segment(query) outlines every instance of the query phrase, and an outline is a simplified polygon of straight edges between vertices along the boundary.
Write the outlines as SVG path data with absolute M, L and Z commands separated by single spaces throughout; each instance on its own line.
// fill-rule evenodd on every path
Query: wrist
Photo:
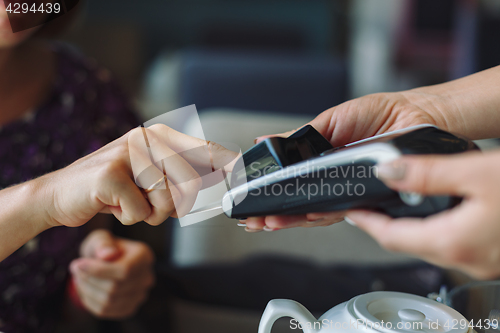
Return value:
M 500 117 L 498 114 L 498 106 L 500 102 L 500 65 L 493 68 L 459 79 L 445 83 L 432 86 L 415 89 L 413 91 L 419 93 L 433 95 L 440 99 L 445 106 L 441 108 L 449 126 L 448 130 L 463 135 L 473 140 L 500 137 Z
M 406 100 L 412 105 L 425 112 L 432 119 L 431 123 L 442 129 L 456 134 L 467 135 L 467 131 L 466 124 L 460 110 L 453 98 L 448 95 L 442 93 L 442 87 L 436 86 L 429 86 L 409 90 L 402 93 Z
M 44 197 L 42 188 L 39 187 L 37 181 L 29 181 L 24 183 L 2 190 L 0 194 L 0 207 L 2 207 L 2 214 L 0 214 L 0 229 L 3 231 L 0 234 L 0 242 L 2 245 L 0 248 L 0 261 L 4 259 L 11 254 L 28 241 L 51 227 L 47 222 L 44 205 L 46 200 Z
M 33 215 L 37 217 L 32 219 L 32 220 L 35 225 L 33 227 L 41 232 L 56 226 L 61 226 L 54 218 L 55 205 L 54 204 L 54 193 L 50 186 L 50 174 L 43 176 L 22 184 L 25 198 L 33 198 L 32 203 Z

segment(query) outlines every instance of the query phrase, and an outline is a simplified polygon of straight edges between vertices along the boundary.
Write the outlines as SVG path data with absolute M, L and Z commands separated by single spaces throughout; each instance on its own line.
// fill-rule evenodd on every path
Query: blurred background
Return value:
M 280 132 L 298 127 L 326 109 L 352 98 L 375 92 L 394 91 L 443 82 L 500 64 L 500 0 L 142 0 L 88 0 L 83 5 L 82 12 L 73 29 L 63 39 L 111 70 L 135 102 L 138 112 L 144 121 L 179 107 L 196 104 L 206 140 L 237 143 L 244 150 L 250 148 L 256 136 Z M 209 332 L 256 332 L 261 314 L 269 300 L 276 298 L 291 298 L 302 303 L 316 314 L 321 314 L 328 309 L 359 294 L 379 290 L 403 291 L 421 295 L 436 291 L 443 285 L 451 286 L 462 283 L 464 278 L 405 256 L 388 253 L 362 232 L 344 222 L 325 228 L 288 230 L 272 233 L 247 234 L 232 221 L 223 217 L 215 217 L 206 222 L 183 228 L 173 219 L 156 228 L 141 224 L 127 228 L 115 223 L 115 232 L 128 237 L 143 240 L 154 246 L 156 252 L 158 281 L 150 299 L 137 316 L 124 322 L 99 321 L 67 311 L 65 321 L 80 320 L 81 325 L 71 327 L 72 332 L 168 332 L 188 333 Z M 195 119 L 180 117 L 173 126 L 189 134 L 199 135 Z M 276 323 L 275 332 L 292 332 L 286 319 Z

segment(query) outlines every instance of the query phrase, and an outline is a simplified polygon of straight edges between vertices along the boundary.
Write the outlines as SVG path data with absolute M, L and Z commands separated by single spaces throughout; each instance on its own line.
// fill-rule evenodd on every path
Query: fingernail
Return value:
M 280 229 L 274 229 L 267 226 L 264 226 L 263 230 L 267 232 L 271 232 L 279 230 Z
M 324 219 L 325 218 L 321 218 L 316 220 L 311 221 L 307 221 L 306 223 L 312 225 L 316 224 L 323 221 Z
M 255 233 L 263 231 L 261 228 L 260 230 L 254 229 L 249 229 L 247 226 L 245 229 L 246 232 L 251 233 Z
M 242 227 L 246 227 L 246 224 L 242 223 L 238 223 L 237 226 Z
M 396 161 L 397 162 L 386 163 L 378 165 L 377 166 L 376 170 L 378 177 L 383 179 L 390 180 L 401 180 L 405 177 L 406 167 L 405 165 L 401 163 Z
M 347 223 L 355 227 L 357 227 L 356 223 L 351 219 L 346 216 L 345 215 L 344 219 Z
M 257 142 L 260 137 L 256 137 L 254 140 L 254 144 L 257 144 Z

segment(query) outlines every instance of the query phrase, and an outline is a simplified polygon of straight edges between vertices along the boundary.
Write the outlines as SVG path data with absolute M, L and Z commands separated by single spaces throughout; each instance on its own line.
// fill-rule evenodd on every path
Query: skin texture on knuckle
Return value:
M 174 199 L 175 191 L 172 191 L 172 196 L 178 217 L 182 217 L 189 213 L 196 200 L 198 193 L 201 189 L 203 185 L 203 180 L 199 177 L 193 176 L 193 178 L 181 184 L 175 185 L 178 190 L 178 197 Z
M 111 156 L 114 158 L 113 159 L 121 161 L 122 164 L 127 164 L 129 157 L 129 146 L 124 140 L 119 144 L 115 145 L 107 154 L 107 156 Z
M 150 216 L 152 212 L 152 208 L 147 200 L 139 189 L 133 185 L 135 187 L 129 186 L 134 183 L 128 184 L 121 184 L 115 188 L 118 195 L 126 191 L 134 192 L 129 194 L 130 198 L 128 198 L 128 202 L 126 202 L 126 206 L 122 206 L 122 216 L 127 222 L 131 224 L 139 222 L 144 220 Z M 119 203 L 122 205 L 124 203 Z M 130 200 L 134 199 L 134 201 Z
M 147 143 L 145 140 L 144 131 L 146 131 L 146 136 L 148 131 L 142 128 L 138 127 L 139 128 L 132 129 L 129 133 L 127 143 L 128 151 L 130 152 L 131 158 L 136 155 L 140 153 L 145 151 L 147 148 Z
M 232 151 L 227 149 L 223 146 L 215 142 L 210 141 L 209 144 L 203 146 L 206 152 L 207 156 L 213 155 L 214 163 L 218 168 L 221 168 L 225 165 L 232 161 L 238 154 Z
M 131 167 L 132 174 L 138 185 L 143 188 L 147 188 L 149 186 L 161 176 L 161 171 L 156 168 L 152 160 L 152 158 L 158 157 L 158 140 L 152 131 L 144 128 L 138 128 L 129 136 L 128 145 L 128 161 Z
M 127 209 L 122 211 L 121 219 L 119 217 L 120 222 L 125 225 L 132 225 L 139 222 L 143 221 L 148 218 L 151 214 L 151 208 L 148 204 L 144 203 L 143 204 L 137 205 L 133 207 L 127 207 Z M 146 200 L 141 197 L 140 200 Z
M 272 229 L 280 229 L 284 228 L 288 226 L 288 223 L 279 219 L 271 218 L 267 218 L 265 222 L 268 227 Z
M 105 185 L 109 186 L 112 184 L 122 184 L 122 180 L 125 175 L 128 179 L 128 174 L 125 172 L 126 168 L 124 164 L 119 160 L 111 159 L 99 165 L 97 173 L 96 181 L 98 186 Z
M 146 203 L 135 209 L 135 217 L 134 221 L 136 222 L 140 222 L 145 220 L 146 219 L 151 215 L 152 211 L 151 207 Z
M 102 168 L 102 166 L 110 164 L 115 165 L 122 167 L 128 165 L 129 157 L 129 146 L 124 139 L 120 138 L 112 142 L 106 146 L 83 158 L 78 161 L 83 160 L 85 163 L 84 167 L 89 168 L 95 167 L 98 168 Z
M 198 175 L 196 175 L 193 179 L 189 181 L 191 188 L 192 186 L 192 191 L 196 193 L 196 196 L 200 190 L 201 190 L 203 186 L 203 182 L 202 178 Z
M 171 128 L 166 125 L 162 124 L 156 124 L 149 126 L 147 129 L 152 132 L 157 133 L 161 133 L 169 131 L 170 129 Z
M 183 199 L 183 196 L 181 190 L 169 180 L 168 183 L 169 196 L 166 199 L 164 210 L 173 211 L 180 205 Z
M 146 134 L 146 137 L 150 148 L 151 147 L 153 149 L 160 146 L 164 144 L 163 142 L 164 141 L 160 139 L 157 133 L 158 132 L 150 129 L 152 128 L 147 128 L 149 129 L 143 129 Z M 143 136 L 143 140 L 145 140 L 144 135 Z M 155 126 L 159 126 L 157 125 L 152 125 Z
M 176 185 L 176 186 L 184 199 L 185 198 L 189 195 L 194 196 L 192 195 L 197 196 L 198 192 L 202 189 L 203 185 L 203 181 L 201 177 L 195 172 L 193 172 L 181 183 Z M 174 195 L 172 192 L 172 196 Z
M 174 210 L 175 212 L 175 202 L 180 202 L 178 201 L 182 199 L 179 197 L 168 196 L 170 197 L 164 199 L 162 203 L 160 203 L 160 207 L 155 208 L 159 211 L 160 215 L 168 217 Z
M 138 220 L 133 218 L 126 213 L 127 212 L 122 212 L 121 216 L 119 219 L 117 216 L 117 218 L 123 225 L 128 226 L 132 225 L 138 222 Z
M 151 194 L 156 196 L 153 202 L 152 200 L 153 205 L 152 212 L 144 221 L 149 224 L 153 226 L 159 225 L 175 212 L 176 207 L 175 204 L 180 202 L 176 195 L 169 194 L 173 191 L 166 190 L 156 190 L 157 193 Z M 163 193 L 159 192 L 163 191 Z
M 161 224 L 165 221 L 165 219 L 160 217 L 151 217 L 151 216 L 144 219 L 144 223 L 145 222 L 151 226 L 157 226 Z

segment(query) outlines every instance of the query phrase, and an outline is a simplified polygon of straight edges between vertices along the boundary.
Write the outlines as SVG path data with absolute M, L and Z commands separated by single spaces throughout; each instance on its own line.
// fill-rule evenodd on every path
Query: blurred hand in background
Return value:
M 154 260 L 154 255 L 149 246 L 141 242 L 119 238 L 113 235 L 108 230 L 98 229 L 89 234 L 83 242 L 80 249 L 81 257 L 72 261 L 70 265 L 70 269 L 82 304 L 91 313 L 99 317 L 109 319 L 122 319 L 132 316 L 146 299 L 150 289 L 154 285 L 155 277 L 153 268 Z

